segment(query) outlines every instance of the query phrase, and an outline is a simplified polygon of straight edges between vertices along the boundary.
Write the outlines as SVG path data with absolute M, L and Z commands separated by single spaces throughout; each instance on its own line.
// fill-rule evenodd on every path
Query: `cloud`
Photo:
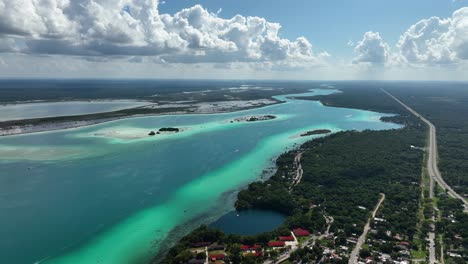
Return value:
M 292 40 L 279 37 L 280 25 L 259 17 L 248 17 L 237 15 L 229 19 L 219 18 L 217 13 L 211 13 L 199 5 L 184 9 L 172 15 L 158 13 L 158 0 L 0 0 L 0 38 L 12 37 L 21 38 L 25 47 L 22 52 L 32 54 L 66 55 L 90 57 L 137 56 L 159 57 L 158 61 L 183 63 L 258 62 L 282 62 L 309 63 L 316 62 L 320 56 L 314 56 L 311 43 L 303 37 Z M 11 52 L 19 49 L 3 48 L 0 52 Z
M 456 63 L 464 60 L 468 60 L 468 8 L 464 7 L 454 12 L 452 17 L 444 19 L 437 17 L 433 17 L 421 20 L 412 26 L 401 36 L 397 46 L 399 50 L 399 58 L 405 62 L 415 64 L 427 64 L 432 65 Z
M 15 52 L 18 50 L 16 46 L 15 40 L 11 38 L 1 38 L 0 36 L 0 52 Z
M 379 33 L 370 31 L 365 33 L 362 40 L 357 43 L 354 50 L 356 55 L 352 62 L 356 64 L 395 66 L 403 67 L 406 66 L 413 66 L 417 67 L 451 65 L 464 64 L 468 58 L 468 6 L 455 11 L 450 18 L 446 18 L 432 17 L 423 19 L 412 25 L 400 36 L 399 40 L 393 48 L 394 52 L 390 52 L 391 48 L 382 38 Z
M 365 33 L 362 40 L 357 43 L 354 50 L 356 54 L 356 56 L 353 61 L 353 63 L 362 63 L 379 64 L 383 64 L 387 62 L 389 58 L 389 44 L 385 43 L 378 32 L 369 31 Z

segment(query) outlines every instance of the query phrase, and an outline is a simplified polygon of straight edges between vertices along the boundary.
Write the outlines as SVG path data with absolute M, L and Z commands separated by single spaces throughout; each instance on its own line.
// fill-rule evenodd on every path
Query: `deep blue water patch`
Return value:
M 235 211 L 228 213 L 209 226 L 211 227 L 218 228 L 228 234 L 247 235 L 254 235 L 273 230 L 282 224 L 286 218 L 286 216 L 282 214 L 273 211 L 259 210 L 248 210 L 244 211 L 239 212 Z

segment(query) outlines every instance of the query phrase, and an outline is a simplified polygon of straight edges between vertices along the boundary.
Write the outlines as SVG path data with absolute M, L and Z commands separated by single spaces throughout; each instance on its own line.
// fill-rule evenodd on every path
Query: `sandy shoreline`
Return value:
M 131 118 L 168 115 L 193 114 L 213 114 L 234 112 L 267 106 L 277 104 L 282 102 L 272 99 L 258 99 L 260 100 L 234 101 L 200 103 L 188 106 L 186 110 L 182 111 L 177 111 L 172 107 L 160 109 L 166 109 L 169 111 L 160 113 L 136 114 L 124 116 L 97 118 L 88 120 L 81 120 L 47 121 L 41 122 L 37 124 L 14 125 L 0 128 L 0 136 L 8 136 L 43 132 L 79 128 L 114 121 Z M 71 118 L 76 118 L 80 116 L 68 116 Z M 18 122 L 22 120 L 14 120 Z

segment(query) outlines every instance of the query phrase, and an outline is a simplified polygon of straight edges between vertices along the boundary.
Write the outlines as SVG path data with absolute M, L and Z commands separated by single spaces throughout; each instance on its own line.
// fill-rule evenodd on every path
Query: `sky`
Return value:
M 0 78 L 38 77 L 43 78 L 93 78 L 222 79 L 379 80 L 468 80 L 468 0 L 395 0 L 391 1 L 377 0 L 272 0 L 90 0 L 0 0 Z

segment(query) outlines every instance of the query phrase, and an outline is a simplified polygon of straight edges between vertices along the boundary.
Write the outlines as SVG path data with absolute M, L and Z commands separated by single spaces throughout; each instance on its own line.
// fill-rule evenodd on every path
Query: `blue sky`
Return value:
M 351 57 L 350 51 L 354 48 L 347 45 L 349 40 L 356 42 L 360 40 L 366 31 L 376 31 L 381 33 L 389 43 L 396 43 L 401 35 L 409 26 L 422 19 L 434 16 L 438 16 L 442 18 L 449 17 L 455 10 L 468 5 L 468 0 L 393 0 L 389 1 L 377 0 L 300 0 L 289 1 L 281 0 L 205 0 L 201 1 L 191 0 L 166 0 L 166 4 L 160 6 L 160 12 L 172 14 L 196 4 L 200 4 L 212 12 L 216 12 L 221 8 L 220 17 L 229 18 L 237 14 L 248 16 L 258 16 L 263 17 L 272 22 L 279 22 L 282 26 L 281 36 L 290 39 L 304 36 L 311 41 L 316 50 L 326 50 L 338 57 Z
M 141 78 L 312 79 L 447 80 L 468 80 L 468 0 L 341 0 L 291 0 L 287 1 L 255 0 L 48 0 L 46 7 L 43 1 L 27 0 L 18 1 L 0 0 L 0 77 Z

